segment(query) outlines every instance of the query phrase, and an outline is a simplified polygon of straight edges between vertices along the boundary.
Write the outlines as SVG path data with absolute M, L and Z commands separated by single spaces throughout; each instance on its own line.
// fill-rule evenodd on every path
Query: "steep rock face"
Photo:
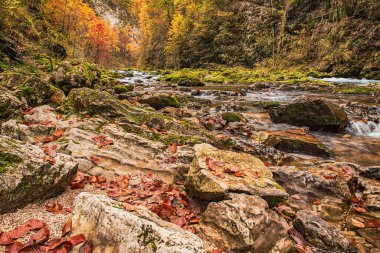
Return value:
M 276 245 L 282 245 L 279 252 L 287 252 L 291 246 L 291 242 L 287 242 L 287 231 L 289 227 L 285 220 L 269 208 L 268 204 L 262 199 L 256 196 L 251 196 L 244 194 L 229 194 L 227 200 L 219 202 L 213 202 L 209 204 L 204 214 L 200 224 L 200 236 L 209 240 L 221 248 L 239 252 L 253 251 L 260 253 L 270 252 Z
M 195 153 L 195 157 L 189 171 L 186 183 L 187 187 L 194 196 L 201 199 L 210 200 L 215 200 L 223 198 L 230 192 L 241 192 L 259 196 L 265 199 L 271 204 L 277 203 L 287 198 L 287 192 L 273 180 L 271 171 L 266 167 L 261 160 L 248 154 L 219 150 L 208 144 L 199 144 L 194 147 Z M 231 173 L 231 170 L 241 172 L 238 174 Z
M 56 161 L 54 165 L 44 161 L 45 154 L 42 150 L 35 146 L 30 145 L 4 136 L 0 136 L 0 213 L 11 212 L 32 202 L 45 199 L 56 196 L 64 191 L 74 178 L 77 170 L 77 163 L 73 162 L 72 158 L 67 155 L 61 154 L 57 154 Z
M 203 246 L 202 240 L 195 235 L 171 223 L 162 220 L 156 215 L 145 208 L 138 206 L 134 212 L 128 212 L 117 202 L 105 196 L 95 195 L 87 193 L 81 193 L 76 199 L 74 205 L 73 228 L 75 233 L 81 233 L 85 234 L 87 239 L 93 241 L 95 248 L 94 253 L 107 252 L 114 252 L 149 253 L 153 252 L 160 253 L 205 253 Z
M 270 116 L 272 120 L 276 123 L 286 123 L 298 126 L 306 126 L 313 130 L 320 130 L 331 131 L 335 132 L 343 130 L 348 123 L 347 115 L 342 108 L 325 100 L 321 99 L 309 100 L 302 101 L 279 107 L 277 107 L 269 111 Z
M 15 114 L 17 114 L 17 111 L 24 105 L 18 98 L 14 96 L 6 89 L 0 88 L 0 118 L 6 118 Z

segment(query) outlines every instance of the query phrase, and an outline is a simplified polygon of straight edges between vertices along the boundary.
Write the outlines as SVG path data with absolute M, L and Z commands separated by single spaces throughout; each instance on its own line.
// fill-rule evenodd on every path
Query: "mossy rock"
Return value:
M 152 96 L 148 98 L 142 99 L 139 101 L 140 103 L 147 104 L 157 110 L 158 110 L 162 109 L 166 107 L 170 107 L 179 108 L 181 105 L 181 103 L 179 102 L 177 97 L 173 95 L 169 95 L 163 94 L 164 95 L 160 95 Z
M 313 130 L 319 130 L 330 131 L 334 132 L 341 131 L 346 127 L 349 121 L 344 109 L 332 103 L 322 99 L 311 99 L 302 101 L 287 105 L 274 108 L 269 111 L 272 120 L 276 123 L 286 123 L 298 126 L 306 126 Z
M 114 88 L 115 93 L 118 94 L 122 94 L 126 93 L 131 92 L 134 90 L 134 86 L 130 85 L 116 85 Z
M 223 120 L 227 121 L 228 123 L 237 122 L 243 122 L 244 120 L 244 118 L 242 114 L 233 112 L 226 112 L 222 113 L 222 116 Z
M 8 90 L 4 88 L 0 88 L 0 118 L 7 118 L 16 114 L 21 110 L 19 109 L 25 105 L 16 97 L 11 94 Z
M 190 87 L 201 87 L 205 86 L 205 83 L 199 79 L 195 78 L 187 78 L 180 80 L 178 83 L 179 86 Z
M 6 153 L 0 151 L 0 173 L 4 172 L 7 168 L 11 167 L 16 164 L 18 164 L 22 162 L 22 159 L 14 154 Z

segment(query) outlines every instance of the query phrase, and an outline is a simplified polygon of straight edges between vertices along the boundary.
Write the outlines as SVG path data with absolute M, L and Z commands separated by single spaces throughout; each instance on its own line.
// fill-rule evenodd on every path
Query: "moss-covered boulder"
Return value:
M 39 201 L 56 196 L 64 191 L 74 178 L 77 170 L 77 165 L 69 155 L 59 154 L 55 157 L 55 163 L 54 165 L 44 160 L 45 155 L 42 149 L 4 136 L 0 136 L 0 214 L 13 211 L 35 201 Z
M 254 134 L 253 139 L 261 143 L 275 148 L 282 151 L 289 152 L 296 152 L 310 155 L 325 156 L 330 156 L 331 154 L 327 147 L 316 138 L 306 132 L 302 129 L 295 129 L 293 130 L 289 130 L 267 131 L 259 132 Z
M 7 89 L 1 88 L 0 89 L 0 118 L 7 118 L 19 112 L 20 108 L 24 106 L 24 104 L 16 97 L 11 94 Z
M 30 77 L 25 80 L 19 87 L 19 91 L 17 95 L 25 98 L 29 106 L 35 107 L 36 106 L 46 104 L 52 102 L 61 103 L 65 97 L 63 92 L 59 89 L 40 78 L 36 77 Z
M 53 73 L 50 80 L 53 84 L 62 90 L 67 94 L 72 90 L 70 89 L 85 87 L 93 88 L 96 85 L 100 83 L 101 77 L 101 73 L 99 69 L 95 65 L 87 63 L 81 63 L 73 65 L 68 62 L 63 62 Z
M 80 88 L 71 90 L 64 105 L 64 110 L 68 112 L 81 113 L 86 113 L 92 115 L 97 115 L 104 116 L 108 118 L 112 118 L 121 117 L 129 114 L 130 113 L 128 105 L 125 104 L 107 92 L 88 88 Z
M 271 206 L 286 199 L 288 195 L 284 189 L 273 180 L 271 171 L 265 166 L 261 160 L 251 155 L 244 153 L 240 153 L 229 151 L 219 150 L 208 144 L 199 144 L 194 146 L 195 152 L 195 156 L 187 177 L 186 184 L 186 188 L 196 197 L 201 199 L 210 201 L 222 199 L 230 192 L 238 192 L 263 197 Z
M 222 112 L 222 116 L 221 114 L 223 121 L 224 119 L 227 123 L 238 122 L 243 122 L 244 120 L 244 118 L 242 114 L 234 112 L 224 112 L 223 114 Z
M 348 123 L 349 123 L 347 115 L 343 109 L 336 105 L 323 99 L 311 99 L 302 101 L 278 107 L 273 109 L 269 111 L 271 118 L 275 123 L 286 123 L 298 126 L 306 126 L 313 130 L 320 130 L 336 132 L 344 130 Z
M 124 94 L 130 92 L 132 92 L 134 90 L 134 86 L 130 85 L 127 85 L 119 84 L 114 86 L 114 90 L 116 94 Z
M 147 104 L 157 110 L 164 109 L 162 108 L 170 107 L 179 108 L 181 104 L 176 96 L 168 94 L 159 94 L 161 95 L 148 96 L 150 97 L 140 99 L 139 102 L 145 104 Z
M 188 87 L 201 87 L 205 86 L 205 83 L 200 80 L 201 79 L 193 78 L 184 78 L 180 80 L 179 79 L 178 84 L 179 86 Z

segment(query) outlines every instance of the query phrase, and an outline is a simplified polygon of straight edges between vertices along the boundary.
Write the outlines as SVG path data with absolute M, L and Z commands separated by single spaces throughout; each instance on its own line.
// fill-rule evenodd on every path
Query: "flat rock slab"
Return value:
M 265 131 L 257 133 L 254 137 L 255 140 L 266 145 L 270 146 L 282 151 L 289 152 L 295 152 L 312 155 L 323 156 L 330 156 L 331 154 L 327 147 L 318 140 L 318 139 L 304 131 L 304 129 L 294 129 L 292 130 L 285 130 L 269 131 Z
M 195 235 L 171 223 L 164 221 L 144 207 L 137 206 L 135 212 L 129 212 L 123 209 L 120 203 L 112 200 L 105 196 L 95 195 L 88 193 L 82 193 L 76 197 L 74 204 L 73 229 L 75 233 L 81 233 L 85 234 L 87 239 L 93 242 L 95 247 L 94 253 L 109 252 L 146 253 L 152 252 L 161 253 L 205 253 L 202 240 Z
M 30 203 L 50 198 L 58 195 L 64 191 L 70 184 L 75 177 L 78 165 L 74 162 L 70 156 L 63 154 L 58 154 L 55 158 L 56 161 L 54 165 L 44 161 L 45 153 L 38 147 L 3 136 L 0 137 L 0 213 L 4 213 L 13 211 L 18 208 L 25 206 Z
M 272 204 L 280 202 L 289 196 L 284 189 L 273 180 L 271 171 L 265 166 L 261 160 L 251 155 L 244 153 L 240 153 L 229 151 L 219 150 L 208 144 L 199 144 L 194 146 L 195 152 L 195 157 L 189 171 L 186 183 L 186 186 L 196 198 L 213 201 L 214 200 L 222 199 L 230 192 L 234 192 L 245 193 L 262 197 L 267 201 Z M 207 163 L 207 159 L 212 159 L 215 163 L 224 164 L 223 169 L 237 169 L 245 175 L 240 177 L 230 173 L 223 173 L 224 179 L 216 175 L 209 167 Z
M 270 209 L 267 203 L 259 197 L 242 194 L 228 194 L 229 199 L 219 202 L 213 202 L 209 204 L 204 214 L 199 226 L 199 233 L 201 237 L 208 241 L 212 242 L 221 248 L 235 252 L 248 252 L 267 253 L 275 249 L 279 250 L 274 252 L 287 252 L 292 244 L 288 237 L 287 233 L 289 226 L 285 220 L 274 211 Z

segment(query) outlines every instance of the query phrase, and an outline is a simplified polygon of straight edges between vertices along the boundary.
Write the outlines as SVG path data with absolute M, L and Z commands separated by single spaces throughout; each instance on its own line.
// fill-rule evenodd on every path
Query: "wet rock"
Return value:
M 211 201 L 224 198 L 230 192 L 238 192 L 245 193 L 262 197 L 272 205 L 282 201 L 288 197 L 287 193 L 273 180 L 271 172 L 265 166 L 261 160 L 248 154 L 219 150 L 207 144 L 199 144 L 194 146 L 195 153 L 195 157 L 188 173 L 186 184 L 187 188 L 195 197 Z M 234 174 L 224 173 L 225 178 L 221 178 L 213 174 L 206 162 L 207 157 L 219 162 L 225 163 L 224 168 L 236 168 L 240 171 L 246 175 L 242 177 L 235 176 Z
M 30 203 L 56 196 L 64 191 L 74 178 L 77 170 L 77 165 L 68 155 L 58 154 L 55 158 L 55 164 L 53 165 L 48 162 L 44 161 L 45 154 L 41 149 L 36 147 L 4 136 L 0 136 L 0 213 L 11 212 Z
M 172 117 L 185 118 L 189 118 L 195 116 L 195 113 L 190 110 L 185 108 L 181 108 L 167 107 L 162 110 L 162 113 L 171 115 Z
M 295 103 L 274 108 L 269 111 L 272 120 L 276 123 L 286 123 L 298 126 L 306 126 L 313 130 L 320 130 L 336 132 L 343 130 L 347 126 L 348 122 L 347 114 L 345 113 L 344 109 L 332 103 L 322 99 L 311 100 L 301 101 Z
M 166 95 L 158 95 L 152 96 L 145 98 L 140 99 L 139 102 L 143 104 L 147 104 L 157 110 L 159 110 L 168 107 L 172 107 L 176 108 L 180 107 L 180 102 L 179 102 L 177 97 L 173 95 L 169 95 L 165 94 Z
M 324 197 L 328 197 L 341 199 L 342 198 L 347 199 L 351 196 L 349 188 L 347 184 L 352 177 L 353 169 L 347 169 L 349 173 L 345 174 L 338 171 L 343 168 L 338 165 L 331 165 L 327 164 L 327 165 L 304 167 L 293 167 L 288 166 L 278 167 L 271 167 L 274 178 L 290 195 L 297 194 L 305 201 L 310 203 L 315 199 L 323 199 Z M 329 168 L 336 169 L 337 171 L 330 170 Z
M 310 211 L 302 210 L 297 213 L 296 219 L 293 222 L 294 227 L 300 232 L 309 243 L 319 250 L 324 251 L 330 252 L 353 253 L 358 251 L 356 247 L 355 247 L 341 234 L 339 230 L 332 226 L 327 223 L 318 216 Z
M 267 131 L 259 132 L 254 134 L 253 139 L 258 142 L 275 148 L 282 151 L 289 152 L 297 152 L 305 154 L 321 156 L 329 156 L 331 155 L 327 147 L 318 140 L 318 139 L 304 131 L 304 129 L 296 129 L 292 130 L 287 130 Z
M 277 252 L 285 252 L 289 251 L 292 245 L 290 241 L 283 243 L 288 239 L 287 232 L 289 227 L 285 220 L 269 208 L 268 204 L 262 199 L 256 196 L 251 196 L 244 194 L 228 194 L 228 199 L 220 202 L 213 202 L 209 204 L 200 223 L 199 232 L 200 237 L 215 244 L 220 248 L 237 252 L 260 252 L 265 253 L 270 251 L 277 246 L 281 245 Z
M 366 229 L 362 229 L 358 230 L 359 234 L 363 237 L 369 242 L 375 246 L 376 248 L 380 248 L 380 239 L 379 241 L 380 235 L 380 229 L 376 228 L 364 228 Z
M 211 115 L 206 117 L 200 118 L 200 122 L 206 129 L 210 131 L 219 130 L 223 130 L 226 126 L 227 122 L 217 115 Z
M 326 221 L 333 222 L 341 222 L 343 221 L 345 217 L 346 205 L 342 200 L 334 198 L 326 197 L 321 201 L 321 205 L 319 205 L 320 213 L 321 218 Z
M 0 88 L 0 118 L 7 118 L 16 114 L 17 114 L 24 105 L 19 99 L 11 94 L 11 92 L 6 89 Z
M 76 233 L 83 233 L 86 237 L 86 239 L 92 241 L 95 247 L 95 252 L 137 252 L 176 253 L 205 253 L 202 240 L 198 237 L 190 232 L 182 229 L 176 225 L 162 220 L 156 215 L 144 207 L 136 206 L 136 212 L 129 212 L 123 209 L 120 203 L 112 200 L 105 196 L 95 195 L 87 193 L 81 193 L 75 200 L 74 204 L 73 219 L 73 231 Z

